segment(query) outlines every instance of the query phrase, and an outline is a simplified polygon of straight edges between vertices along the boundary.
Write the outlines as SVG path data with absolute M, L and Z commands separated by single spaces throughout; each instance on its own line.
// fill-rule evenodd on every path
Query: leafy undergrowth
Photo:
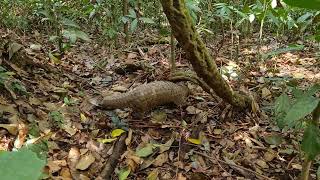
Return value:
M 148 113 L 141 119 L 134 118 L 130 109 L 108 111 L 93 107 L 86 101 L 98 94 L 108 95 L 112 92 L 124 92 L 146 82 L 168 79 L 170 45 L 150 45 L 112 51 L 93 42 L 76 45 L 61 61 L 49 60 L 47 53 L 50 48 L 44 40 L 34 34 L 28 36 L 16 35 L 0 30 L 0 36 L 9 41 L 23 45 L 15 52 L 15 56 L 25 53 L 32 61 L 28 63 L 25 58 L 13 58 L 9 61 L 0 59 L 0 83 L 1 87 L 0 102 L 0 149 L 8 152 L 31 143 L 39 147 L 34 151 L 41 155 L 46 151 L 47 157 L 39 157 L 47 160 L 44 174 L 52 178 L 74 179 L 78 177 L 85 179 L 95 179 L 100 177 L 102 170 L 112 154 L 117 153 L 112 150 L 123 129 L 129 133 L 126 141 L 126 151 L 120 158 L 113 177 L 121 179 L 158 179 L 218 179 L 255 178 L 265 179 L 270 178 L 281 179 L 296 178 L 301 170 L 301 161 L 299 143 L 302 137 L 300 132 L 280 132 L 272 118 L 273 99 L 279 96 L 286 86 L 283 81 L 305 85 L 320 78 L 319 66 L 314 66 L 313 49 L 308 49 L 303 52 L 283 53 L 259 63 L 255 58 L 255 45 L 249 41 L 242 46 L 238 61 L 230 61 L 228 43 L 223 47 L 217 59 L 217 64 L 221 67 L 221 71 L 235 89 L 249 88 L 252 96 L 259 102 L 254 112 L 240 112 L 226 104 L 220 99 L 211 97 L 195 84 L 186 83 L 193 92 L 184 106 L 180 108 L 173 106 L 162 106 Z M 177 67 L 181 70 L 190 70 L 191 66 L 186 61 L 183 53 L 177 51 Z M 265 47 L 266 52 L 278 47 Z M 315 170 L 310 174 L 315 178 Z M 259 113 L 259 107 L 265 113 Z M 271 42 L 273 46 L 278 44 Z

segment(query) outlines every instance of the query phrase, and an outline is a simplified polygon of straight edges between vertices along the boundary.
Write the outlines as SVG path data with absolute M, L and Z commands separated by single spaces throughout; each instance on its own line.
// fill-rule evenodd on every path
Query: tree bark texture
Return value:
M 204 80 L 213 90 L 216 94 L 227 102 L 236 107 L 243 108 L 247 108 L 250 104 L 251 100 L 248 96 L 236 93 L 232 89 L 229 85 L 223 78 L 220 73 L 216 65 L 208 51 L 205 45 L 196 30 L 193 24 L 192 19 L 185 5 L 185 0 L 160 0 L 166 15 L 172 28 L 175 37 L 179 42 L 186 53 L 189 61 L 192 65 L 194 69 L 198 76 Z

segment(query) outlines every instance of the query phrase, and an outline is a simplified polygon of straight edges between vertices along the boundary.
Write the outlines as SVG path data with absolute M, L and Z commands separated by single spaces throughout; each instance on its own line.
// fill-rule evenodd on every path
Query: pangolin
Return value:
M 179 85 L 169 81 L 156 81 L 141 85 L 128 92 L 117 95 L 108 96 L 104 97 L 100 106 L 106 109 L 119 109 L 128 107 L 133 109 L 137 114 L 141 115 L 150 110 L 151 110 L 157 106 L 166 104 L 173 103 L 179 106 L 184 104 L 189 94 L 189 89 L 183 85 Z

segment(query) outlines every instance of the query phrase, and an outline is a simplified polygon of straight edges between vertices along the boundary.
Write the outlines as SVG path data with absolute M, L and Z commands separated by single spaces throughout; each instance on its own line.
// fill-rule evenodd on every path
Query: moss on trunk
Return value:
M 238 93 L 234 92 L 227 82 L 223 79 L 215 63 L 209 53 L 205 45 L 201 39 L 195 28 L 193 24 L 192 19 L 185 5 L 185 0 L 160 0 L 166 15 L 172 28 L 175 37 L 179 42 L 186 53 L 189 61 L 192 65 L 194 69 L 198 76 L 204 80 L 213 90 L 218 96 L 222 98 L 227 102 L 236 107 L 245 108 L 249 106 L 251 101 L 249 97 Z

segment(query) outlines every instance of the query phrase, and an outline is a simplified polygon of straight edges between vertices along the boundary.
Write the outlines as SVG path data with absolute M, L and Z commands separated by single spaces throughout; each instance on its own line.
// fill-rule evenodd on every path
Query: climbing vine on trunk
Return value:
M 196 30 L 193 24 L 192 19 L 185 5 L 185 0 L 160 0 L 163 7 L 164 11 L 171 26 L 175 37 L 179 42 L 186 53 L 189 61 L 192 65 L 194 69 L 198 76 L 204 80 L 213 90 L 216 94 L 227 102 L 236 107 L 243 108 L 247 108 L 250 104 L 251 100 L 248 96 L 241 94 L 235 92 L 223 78 L 219 72 L 217 66 L 210 55 L 205 45 Z

